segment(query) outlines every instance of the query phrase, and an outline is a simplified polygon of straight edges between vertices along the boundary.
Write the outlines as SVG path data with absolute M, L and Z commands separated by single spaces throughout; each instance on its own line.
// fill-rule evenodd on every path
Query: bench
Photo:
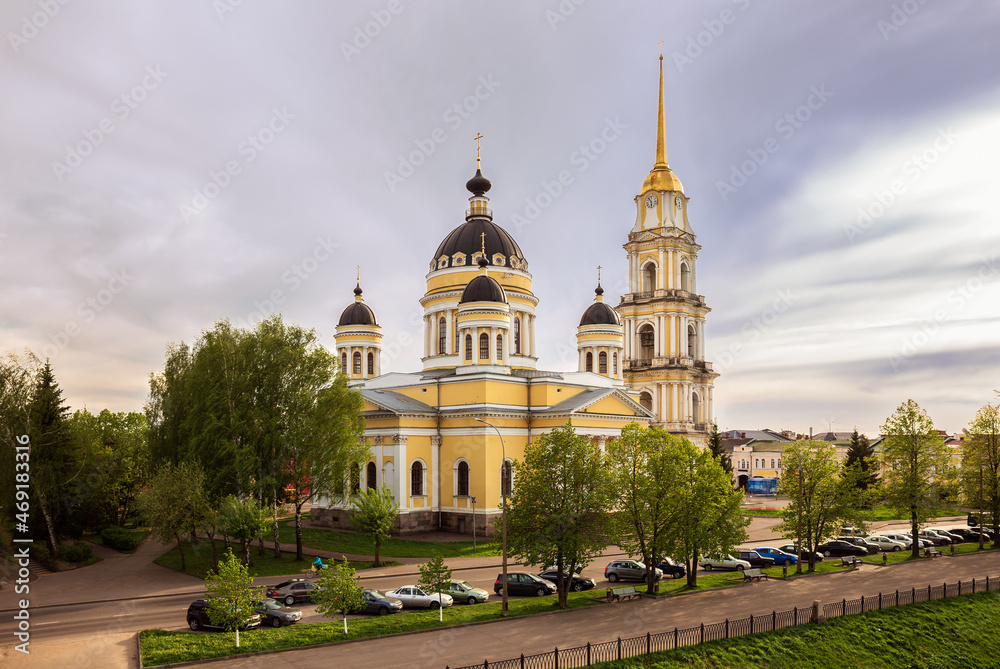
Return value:
M 638 592 L 634 586 L 626 586 L 609 589 L 607 593 L 607 598 L 609 602 L 614 601 L 620 601 L 624 599 L 641 598 L 642 594 Z
M 939 557 L 943 554 L 940 551 L 933 547 L 925 547 L 924 550 L 924 557 L 932 558 L 935 557 Z
M 858 556 L 845 556 L 841 558 L 842 566 L 850 566 L 855 567 L 859 564 L 863 562 Z
M 759 568 L 744 569 L 742 573 L 744 583 L 755 580 L 759 581 L 762 577 L 769 580 L 769 576 Z

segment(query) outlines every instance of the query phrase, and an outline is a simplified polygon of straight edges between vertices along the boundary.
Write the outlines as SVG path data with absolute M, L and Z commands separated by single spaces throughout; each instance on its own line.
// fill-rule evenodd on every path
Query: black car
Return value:
M 390 597 L 376 590 L 365 589 L 363 592 L 363 599 L 364 603 L 361 611 L 369 614 L 384 615 L 401 611 L 403 607 L 402 601 L 394 597 Z
M 266 595 L 279 601 L 283 601 L 287 606 L 291 606 L 296 603 L 301 602 L 311 602 L 313 595 L 319 591 L 319 587 L 313 582 L 298 578 L 285 581 L 274 586 L 268 586 L 266 589 Z
M 662 562 L 658 563 L 657 566 L 663 573 L 664 577 L 670 576 L 670 578 L 677 579 L 686 576 L 686 568 L 684 564 L 679 564 L 670 558 L 664 558 Z
M 577 592 L 592 589 L 596 587 L 596 580 L 582 577 L 578 574 L 574 574 L 571 579 L 570 590 Z M 553 569 L 542 572 L 537 575 L 541 578 L 554 584 L 557 583 L 558 570 Z
M 868 555 L 873 555 L 879 553 L 880 549 L 877 545 L 873 544 L 862 537 L 856 536 L 838 536 L 837 541 L 849 543 L 864 549 Z
M 758 568 L 769 568 L 774 566 L 774 559 L 769 557 L 765 557 L 753 550 L 746 550 L 738 552 L 740 553 L 734 557 L 738 559 L 744 560 L 750 563 L 751 567 Z
M 823 562 L 823 555 L 814 551 L 802 550 L 802 556 L 803 562 L 808 562 L 810 553 L 814 556 L 814 562 Z M 777 547 L 778 549 L 786 553 L 798 556 L 798 547 L 794 544 L 788 544 Z
M 844 541 L 834 540 L 816 546 L 816 552 L 828 557 L 861 556 L 866 556 L 869 554 L 867 549 Z
M 529 573 L 509 573 L 507 575 L 507 590 L 510 595 L 542 596 L 556 593 L 556 586 L 552 583 Z M 495 593 L 499 595 L 503 590 L 503 574 L 498 574 L 494 587 Z
M 254 610 L 257 613 L 262 617 L 262 624 L 276 628 L 293 624 L 302 618 L 302 611 L 298 609 L 283 606 L 272 599 L 267 599 L 257 603 Z
M 208 614 L 209 602 L 206 600 L 197 600 L 191 603 L 187 611 L 187 623 L 190 629 L 196 631 L 203 628 L 212 629 L 222 629 L 221 626 L 213 624 L 209 618 Z M 260 615 L 254 612 L 240 628 L 242 630 L 253 629 L 259 627 L 260 623 Z

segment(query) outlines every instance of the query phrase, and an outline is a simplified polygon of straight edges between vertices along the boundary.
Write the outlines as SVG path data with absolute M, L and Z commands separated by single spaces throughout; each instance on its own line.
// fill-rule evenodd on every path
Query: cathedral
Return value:
M 442 529 L 462 533 L 490 533 L 503 499 L 517 485 L 511 463 L 522 458 L 525 446 L 538 435 L 571 421 L 577 433 L 602 447 L 628 424 L 657 425 L 703 446 L 711 424 L 714 371 L 704 357 L 705 317 L 710 310 L 696 288 L 697 243 L 688 219 L 688 199 L 680 182 L 667 164 L 661 55 L 655 162 L 635 200 L 637 216 L 624 245 L 629 265 L 629 291 L 615 308 L 605 302 L 600 282 L 577 327 L 578 369 L 563 372 L 538 369 L 535 341 L 535 314 L 540 302 L 533 292 L 529 264 L 515 238 L 494 222 L 487 195 L 493 185 L 482 173 L 478 156 L 476 173 L 465 185 L 470 194 L 465 220 L 443 239 L 429 260 L 425 293 L 420 301 L 424 313 L 422 370 L 410 373 L 380 372 L 381 328 L 358 283 L 353 301 L 342 313 L 334 335 L 341 368 L 364 399 L 365 437 L 373 456 L 353 470 L 351 486 L 389 487 L 400 508 L 397 530 L 402 533 Z M 350 506 L 317 499 L 310 514 L 315 524 L 350 528 Z

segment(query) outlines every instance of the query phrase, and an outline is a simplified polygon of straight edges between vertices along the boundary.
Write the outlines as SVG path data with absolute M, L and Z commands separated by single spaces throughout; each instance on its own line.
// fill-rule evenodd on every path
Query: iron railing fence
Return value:
M 720 640 L 809 623 L 812 619 L 813 607 L 800 608 L 796 607 L 791 610 L 707 624 L 689 628 L 653 633 L 648 631 L 645 635 L 583 645 L 514 658 L 460 667 L 455 669 L 566 669 L 589 666 L 595 663 L 615 660 L 712 641 Z M 987 578 L 917 587 L 827 603 L 822 606 L 826 619 L 937 599 L 1000 590 L 1000 577 Z

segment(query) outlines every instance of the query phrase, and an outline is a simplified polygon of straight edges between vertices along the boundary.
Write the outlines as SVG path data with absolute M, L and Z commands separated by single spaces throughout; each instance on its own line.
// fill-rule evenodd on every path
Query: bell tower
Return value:
M 668 165 L 666 148 L 663 77 L 663 58 L 661 52 L 655 162 L 635 199 L 636 219 L 624 245 L 628 258 L 629 292 L 623 296 L 617 310 L 622 317 L 624 329 L 625 384 L 640 393 L 640 402 L 657 416 L 656 424 L 672 433 L 686 436 L 697 444 L 706 444 L 712 420 L 714 379 L 718 376 L 705 359 L 705 319 L 710 310 L 703 297 L 697 293 L 696 253 L 701 249 L 688 220 L 688 199 L 679 180 Z

